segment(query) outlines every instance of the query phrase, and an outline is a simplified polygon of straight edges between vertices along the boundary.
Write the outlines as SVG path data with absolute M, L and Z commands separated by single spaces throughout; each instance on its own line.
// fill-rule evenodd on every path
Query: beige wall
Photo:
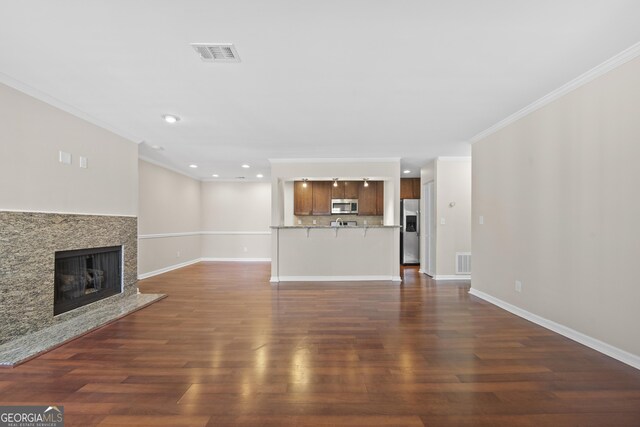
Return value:
M 138 274 L 141 279 L 163 271 L 167 271 L 181 265 L 199 261 L 201 257 L 201 237 L 198 233 L 196 235 L 147 238 L 139 238 L 138 245 Z
M 315 228 L 308 231 L 303 228 L 283 228 L 276 230 L 279 242 L 279 265 L 272 269 L 273 275 L 281 281 L 316 280 L 400 280 L 397 270 L 399 259 L 395 258 L 394 233 L 398 228 L 381 227 L 367 229 L 366 234 L 362 228 L 342 228 L 337 230 L 329 228 Z
M 139 160 L 139 215 L 138 228 L 139 234 L 138 273 L 142 275 L 201 258 L 200 240 L 201 206 L 200 181 L 194 179 L 148 162 Z M 194 233 L 190 236 L 178 235 L 182 233 Z
M 635 59 L 594 80 L 473 145 L 473 261 L 472 288 L 635 355 L 640 355 L 640 335 L 636 330 L 640 322 L 640 292 L 636 268 L 640 251 L 640 199 L 638 195 L 640 147 L 640 59 Z M 514 291 L 515 280 L 522 281 L 522 293 Z M 477 224 L 480 215 L 484 216 L 484 225 Z
M 135 216 L 137 212 L 137 144 L 0 83 L 0 209 L 5 210 L 123 215 Z M 64 165 L 58 161 L 61 150 L 72 154 L 72 165 Z M 88 157 L 88 169 L 79 168 L 79 156 Z
M 203 182 L 201 190 L 202 245 L 202 257 L 218 259 L 270 259 L 271 186 L 269 182 Z
M 270 212 L 271 192 L 270 183 L 252 182 L 202 182 L 148 162 L 140 160 L 139 274 L 143 277 L 201 259 L 236 260 L 268 260 L 270 256 Z
M 456 275 L 456 252 L 471 252 L 471 158 L 460 158 L 458 159 L 437 159 L 436 164 L 436 191 L 436 276 L 451 276 Z M 452 208 L 450 203 L 456 203 Z M 446 221 L 442 225 L 442 219 Z
M 202 203 L 202 231 L 257 231 L 266 232 L 270 231 L 271 188 L 269 182 L 203 182 L 201 191 Z
M 461 252 L 471 252 L 471 158 L 465 157 L 447 157 L 434 160 L 421 169 L 421 182 L 422 186 L 421 203 L 421 247 L 421 268 L 422 272 L 428 272 L 425 250 L 427 225 L 426 220 L 426 196 L 424 192 L 424 183 L 433 182 L 434 200 L 434 226 L 432 232 L 432 264 L 433 268 L 431 272 L 436 279 L 452 279 L 460 275 L 456 275 L 456 253 Z M 449 206 L 453 202 L 455 206 Z M 441 224 L 444 218 L 445 224 Z

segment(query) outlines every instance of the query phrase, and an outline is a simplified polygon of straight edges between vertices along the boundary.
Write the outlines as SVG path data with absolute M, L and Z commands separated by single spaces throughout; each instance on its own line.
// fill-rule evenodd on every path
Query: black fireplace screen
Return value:
M 56 252 L 55 257 L 55 282 L 54 315 L 60 314 L 118 293 L 122 292 L 122 246 L 96 248 Z

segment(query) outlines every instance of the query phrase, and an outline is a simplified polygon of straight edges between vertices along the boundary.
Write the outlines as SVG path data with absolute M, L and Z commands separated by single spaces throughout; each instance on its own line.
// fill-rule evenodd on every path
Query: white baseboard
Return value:
M 140 274 L 138 274 L 138 280 L 140 280 L 155 276 L 161 274 L 174 270 L 188 266 L 197 263 L 201 261 L 201 259 L 196 259 L 173 265 L 149 272 Z
M 292 281 L 309 282 L 317 282 L 340 281 L 395 281 L 399 282 L 402 279 L 398 276 L 384 276 L 379 276 L 272 276 L 270 280 L 272 282 L 288 282 Z
M 640 356 L 635 355 L 577 331 L 565 326 L 534 314 L 476 289 L 470 288 L 469 293 L 516 315 L 566 337 L 622 362 L 635 368 L 640 370 Z
M 441 281 L 463 280 L 470 280 L 472 276 L 468 275 L 436 275 L 432 277 L 434 280 Z
M 224 258 L 209 257 L 205 258 L 200 258 L 200 261 L 204 261 L 225 262 L 270 262 L 272 258 Z

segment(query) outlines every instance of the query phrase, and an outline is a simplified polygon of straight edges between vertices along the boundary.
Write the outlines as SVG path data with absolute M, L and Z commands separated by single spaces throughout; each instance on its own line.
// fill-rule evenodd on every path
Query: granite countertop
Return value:
M 272 226 L 269 228 L 276 229 L 354 229 L 377 228 L 400 228 L 400 225 L 369 225 L 347 226 L 341 226 L 319 225 L 296 225 L 286 226 Z

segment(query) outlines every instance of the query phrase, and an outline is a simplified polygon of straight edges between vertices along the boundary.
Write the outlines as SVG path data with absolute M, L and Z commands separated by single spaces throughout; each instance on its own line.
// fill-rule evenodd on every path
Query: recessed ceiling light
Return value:
M 256 177 L 259 178 L 263 178 L 263 174 L 257 174 Z
M 180 121 L 180 118 L 177 116 L 168 114 L 162 116 L 165 121 L 166 122 L 172 124 L 176 123 L 176 122 Z
M 212 177 L 216 178 L 220 176 L 218 174 L 214 174 L 213 173 Z
M 198 165 L 194 164 L 190 164 L 189 167 L 192 168 L 198 168 Z
M 245 168 L 250 168 L 250 165 L 246 164 L 244 164 L 240 167 Z
M 408 174 L 412 172 L 409 170 L 404 170 L 403 172 L 404 174 Z

